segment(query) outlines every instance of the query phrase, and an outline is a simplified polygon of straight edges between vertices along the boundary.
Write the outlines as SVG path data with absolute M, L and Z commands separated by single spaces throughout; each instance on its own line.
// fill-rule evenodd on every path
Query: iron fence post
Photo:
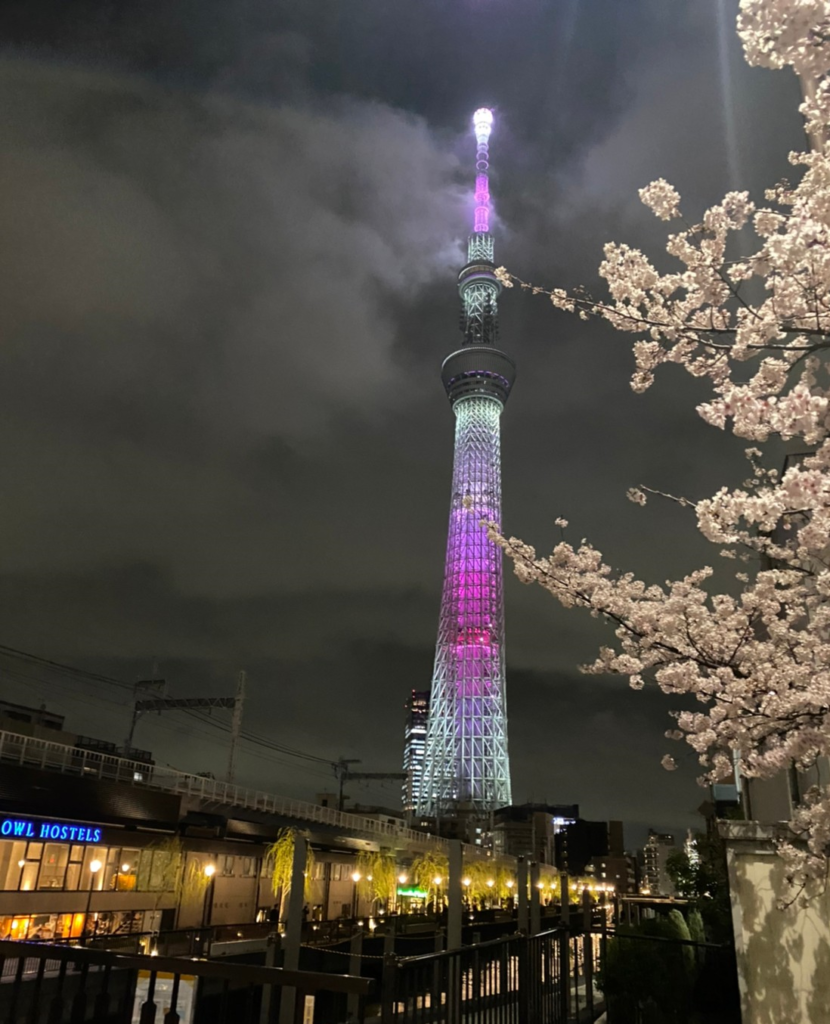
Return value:
M 559 961 L 559 990 L 561 1017 L 563 1022 L 567 1021 L 570 1015 L 570 960 L 569 947 L 570 937 L 567 929 L 560 932 L 558 953 Z
M 394 953 L 385 953 L 383 960 L 381 986 L 381 1024 L 393 1024 L 397 994 L 398 960 Z
M 530 940 L 526 934 L 519 938 L 517 946 L 518 966 L 518 1024 L 530 1024 L 529 1004 L 530 1000 L 530 983 L 528 967 L 529 945 Z

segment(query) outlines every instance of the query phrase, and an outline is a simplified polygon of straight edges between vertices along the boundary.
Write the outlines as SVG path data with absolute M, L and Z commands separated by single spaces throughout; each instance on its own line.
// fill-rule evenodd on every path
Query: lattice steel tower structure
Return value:
M 462 303 L 462 347 L 445 358 L 441 374 L 456 420 L 451 506 L 442 600 L 428 718 L 423 775 L 418 811 L 427 816 L 481 815 L 512 802 L 507 740 L 502 555 L 479 524 L 482 519 L 501 521 L 500 418 L 515 379 L 515 363 L 497 347 L 498 332 L 497 303 L 501 288 L 495 274 L 493 237 L 490 232 L 489 140 L 493 119 L 491 110 L 479 109 L 473 119 L 477 147 L 474 227 L 468 241 L 467 262 L 458 275 L 458 287 Z

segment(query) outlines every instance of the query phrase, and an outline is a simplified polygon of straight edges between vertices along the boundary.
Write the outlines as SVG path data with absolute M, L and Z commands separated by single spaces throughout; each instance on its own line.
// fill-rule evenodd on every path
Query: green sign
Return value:
M 411 897 L 425 899 L 428 897 L 428 892 L 419 889 L 409 888 L 411 889 L 397 888 L 397 896 Z

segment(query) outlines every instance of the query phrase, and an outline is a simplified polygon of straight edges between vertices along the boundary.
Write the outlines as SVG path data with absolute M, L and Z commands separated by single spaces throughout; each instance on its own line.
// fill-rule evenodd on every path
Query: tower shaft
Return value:
M 516 375 L 513 361 L 495 346 L 498 334 L 497 303 L 501 287 L 495 275 L 493 236 L 489 233 L 488 143 L 493 114 L 483 109 L 474 116 L 477 146 L 476 206 L 473 233 L 468 240 L 468 261 L 459 274 L 458 286 L 462 304 L 463 346 L 445 358 L 441 376 L 456 418 L 452 491 L 443 589 L 426 736 L 423 778 L 417 810 L 423 815 L 483 814 L 512 802 L 507 741 L 502 554 L 480 525 L 482 520 L 501 522 L 500 418 Z
M 460 810 L 486 811 L 511 803 L 511 793 L 506 728 L 503 589 L 501 550 L 488 539 L 479 522 L 483 519 L 501 521 L 500 434 L 501 402 L 490 396 L 471 396 L 457 402 L 454 467 L 446 562 L 432 688 L 422 791 L 430 813 L 444 815 Z

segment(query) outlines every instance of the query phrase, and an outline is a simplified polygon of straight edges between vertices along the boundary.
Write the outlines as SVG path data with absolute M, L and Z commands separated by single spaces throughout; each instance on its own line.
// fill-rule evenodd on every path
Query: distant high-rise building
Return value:
M 648 839 L 643 849 L 644 863 L 643 881 L 651 895 L 673 896 L 675 892 L 675 887 L 667 871 L 667 861 L 670 854 L 677 850 L 674 836 L 670 834 L 660 834 L 650 830 Z
M 423 776 L 425 744 L 429 703 L 429 691 L 421 691 L 413 690 L 406 703 L 405 739 L 403 765 L 404 771 L 409 772 L 409 777 L 403 788 L 403 810 L 409 813 L 413 812 L 417 807 L 420 799 Z
M 489 109 L 479 109 L 473 119 L 477 147 L 474 225 L 467 245 L 467 262 L 459 273 L 458 286 L 462 302 L 462 346 L 443 361 L 441 375 L 455 418 L 455 443 L 450 516 L 441 609 L 431 690 L 423 783 L 418 806 L 419 815 L 439 819 L 458 815 L 478 820 L 511 803 L 506 714 L 502 551 L 485 534 L 481 521 L 501 521 L 500 419 L 515 379 L 515 363 L 498 348 L 497 300 L 502 287 L 496 275 L 493 237 L 490 232 L 489 142 L 493 116 Z
M 493 814 L 493 848 L 496 853 L 514 856 L 525 856 L 545 864 L 554 864 L 555 839 L 557 833 L 578 818 L 578 805 L 553 805 L 528 803 L 501 808 Z
M 583 875 L 587 865 L 596 857 L 606 857 L 609 849 L 609 831 L 607 822 L 588 821 L 579 818 L 558 830 L 554 836 L 555 862 L 557 867 L 574 875 Z

